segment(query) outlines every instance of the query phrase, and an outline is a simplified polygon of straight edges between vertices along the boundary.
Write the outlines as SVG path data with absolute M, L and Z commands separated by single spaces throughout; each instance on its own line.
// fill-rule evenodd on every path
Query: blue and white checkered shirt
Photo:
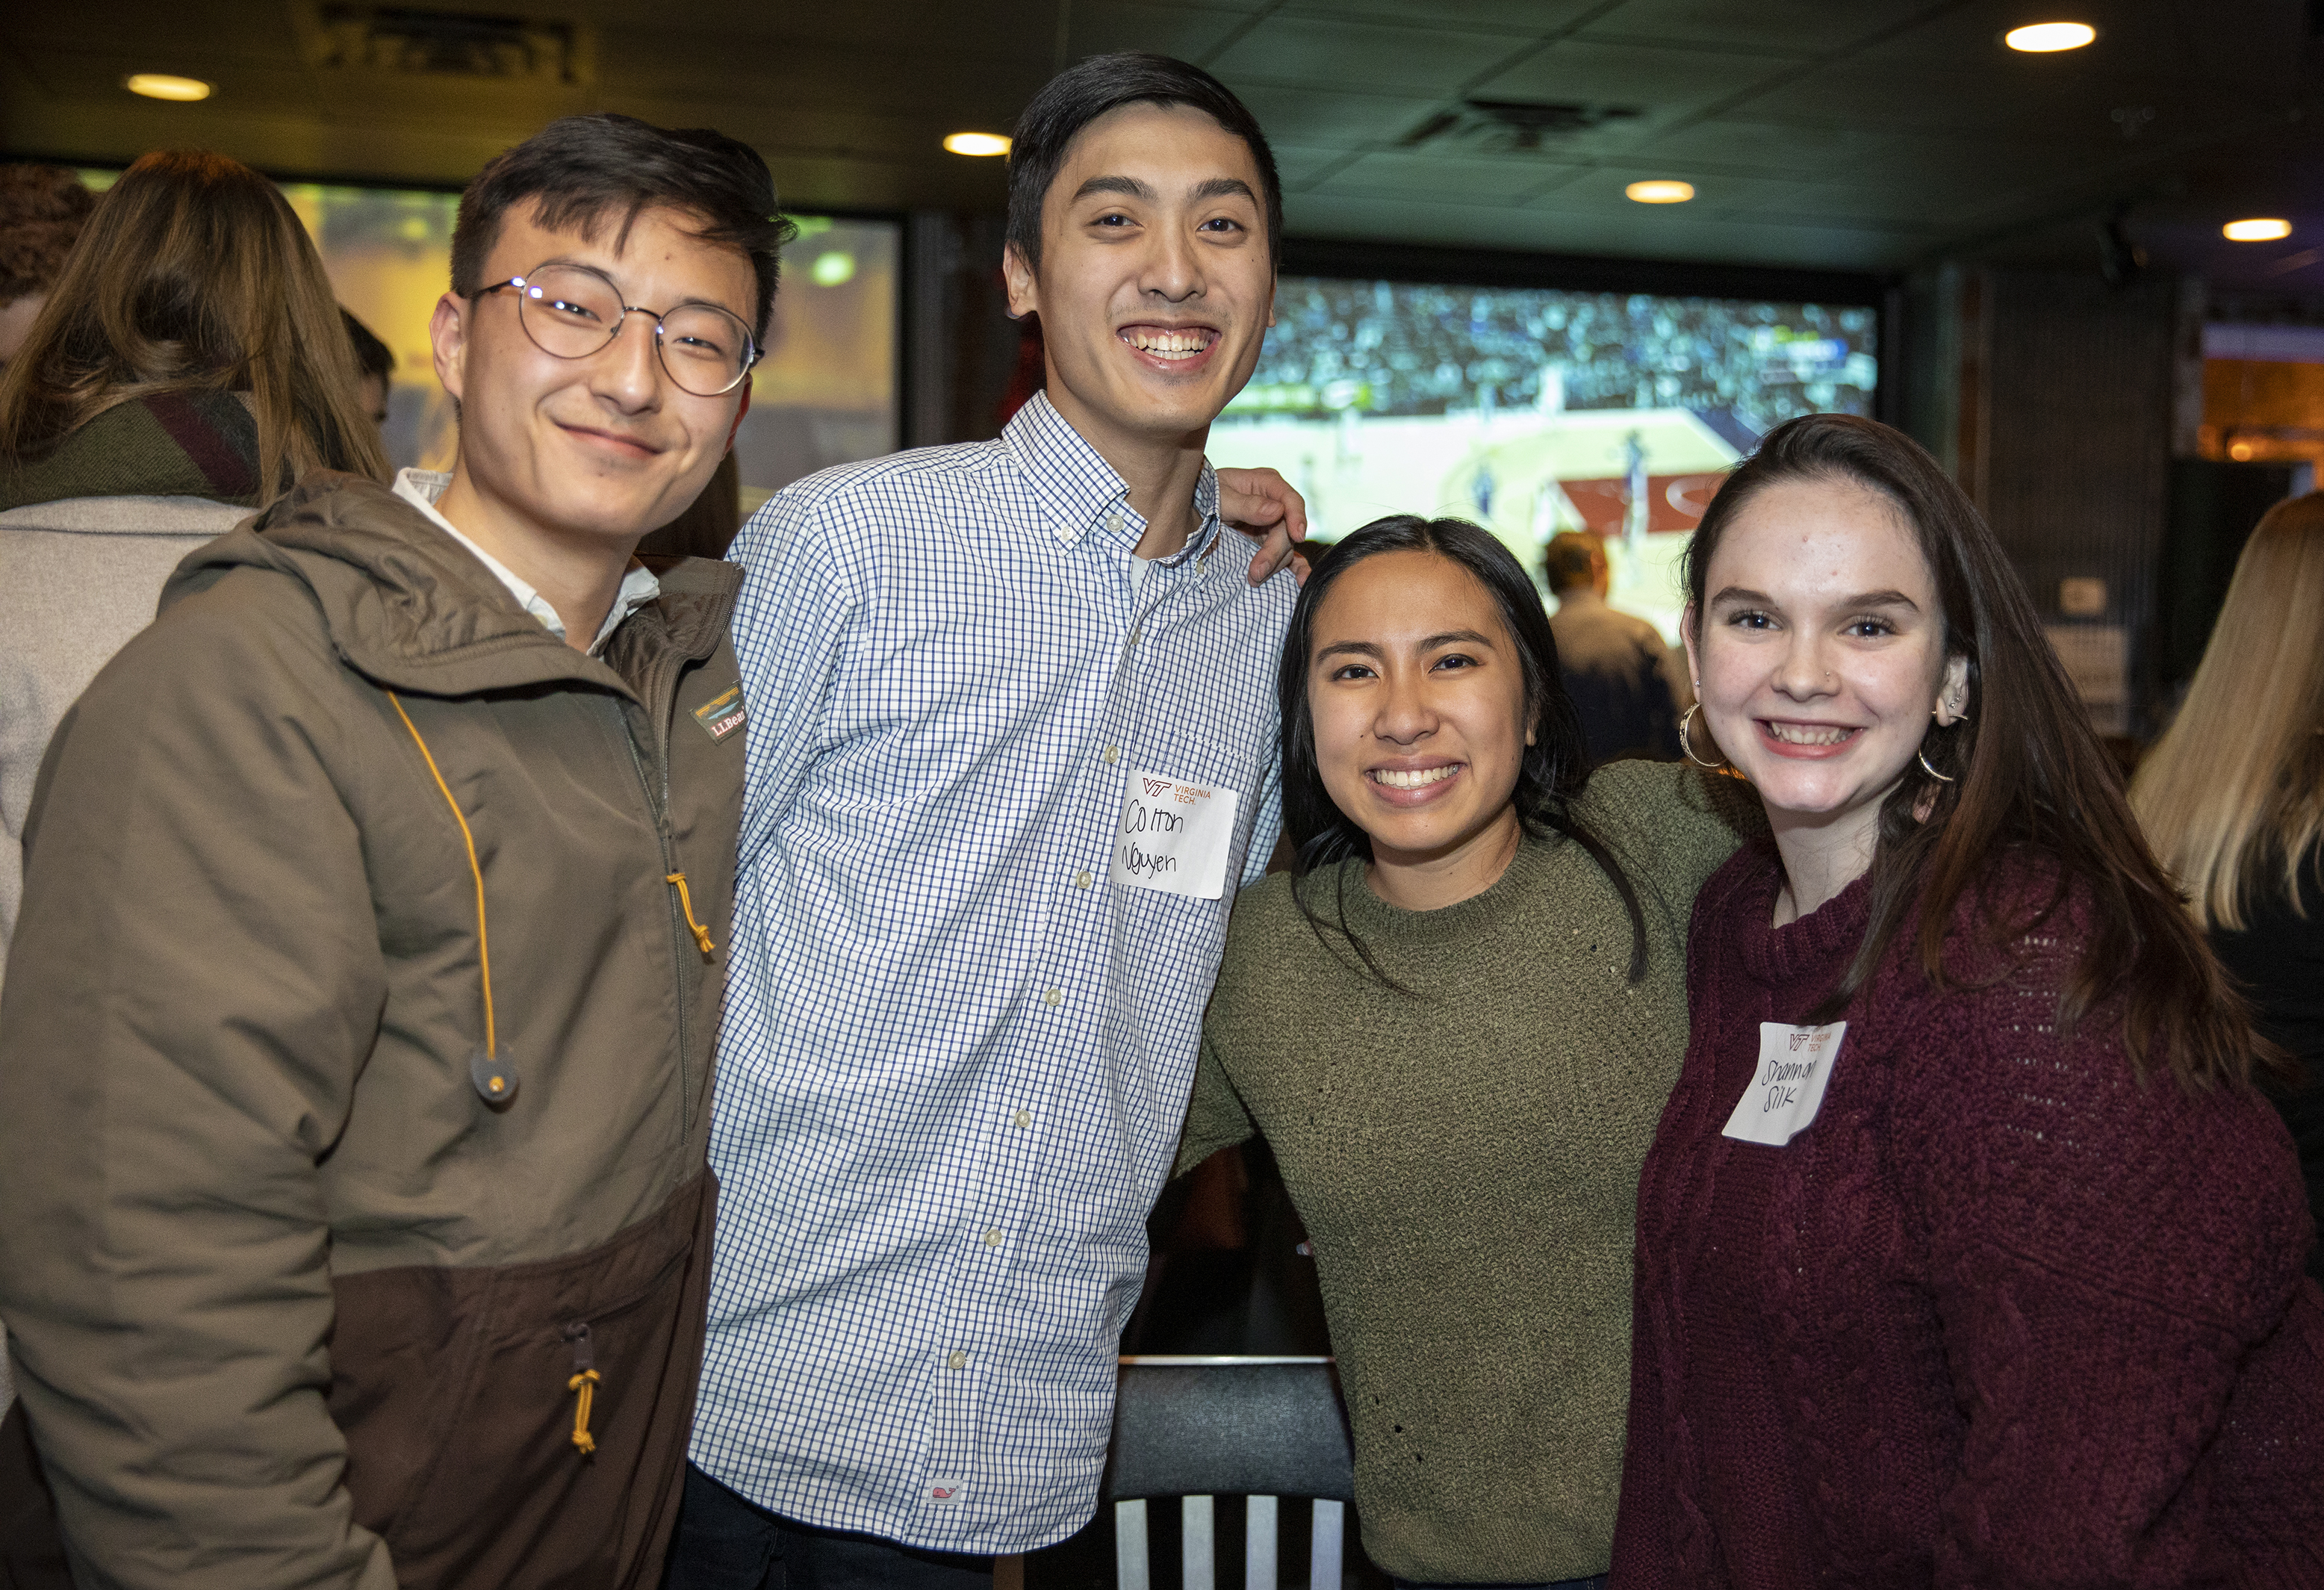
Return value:
M 1250 587 L 1250 543 L 1221 525 L 1209 469 L 1197 494 L 1204 522 L 1181 554 L 1130 577 L 1144 527 L 1120 477 L 1041 396 L 993 442 L 927 449 L 820 473 L 781 492 L 743 530 L 735 553 L 747 571 L 733 624 L 750 723 L 740 866 L 710 1159 L 722 1182 L 709 1335 L 690 1456 L 733 1491 L 790 1519 L 940 1550 L 1010 1554 L 1061 1539 L 1092 1516 L 1110 1432 L 1118 1336 L 1137 1299 L 1148 1252 L 1143 1222 L 1173 1160 L 1236 883 L 1262 874 L 1280 826 L 1274 672 L 1297 589 L 1287 573 Z M 1109 882 L 1112 846 L 1133 768 L 1238 792 L 1222 899 L 1208 900 Z

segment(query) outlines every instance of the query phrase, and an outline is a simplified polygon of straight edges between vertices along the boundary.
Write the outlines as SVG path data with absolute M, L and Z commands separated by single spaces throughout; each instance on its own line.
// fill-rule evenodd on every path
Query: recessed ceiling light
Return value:
M 2288 236 L 2292 229 L 2289 221 L 2282 218 L 2266 217 L 2240 219 L 2224 225 L 2223 235 L 2229 240 L 2240 242 L 2262 242 L 2277 240 Z
M 2093 42 L 2097 35 L 2095 29 L 2087 23 L 2070 22 L 2054 22 L 2026 25 L 2011 30 L 2004 35 L 2004 42 L 2010 49 L 2023 52 L 2046 53 L 2080 49 Z
M 960 132 L 945 136 L 942 146 L 948 152 L 964 156 L 981 157 L 1005 156 L 1010 153 L 1013 141 L 1006 136 L 983 133 Z
M 1695 190 L 1690 183 L 1679 180 L 1654 180 L 1628 183 L 1624 191 L 1628 199 L 1644 204 L 1672 204 L 1687 202 L 1694 197 Z
M 130 92 L 147 97 L 179 102 L 194 102 L 205 99 L 213 93 L 213 86 L 202 80 L 166 74 L 139 73 L 125 78 L 124 85 Z

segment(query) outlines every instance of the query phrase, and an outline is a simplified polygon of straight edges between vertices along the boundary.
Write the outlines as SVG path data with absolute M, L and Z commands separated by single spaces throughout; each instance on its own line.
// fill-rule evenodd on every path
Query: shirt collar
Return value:
M 1127 483 L 1040 392 L 1025 403 L 1004 427 L 1003 439 L 1024 471 L 1046 513 L 1052 533 L 1065 546 L 1074 546 L 1093 531 L 1129 552 L 1143 536 L 1148 521 L 1129 504 Z M 1220 530 L 1216 471 L 1205 461 L 1196 484 L 1194 504 L 1202 522 L 1179 554 L 1157 561 L 1167 568 L 1205 555 Z
M 568 637 L 563 619 L 538 590 L 447 521 L 435 505 L 452 480 L 450 474 L 407 467 L 399 472 L 392 490 L 476 558 L 502 583 L 522 609 L 561 642 Z M 621 624 L 637 608 L 657 600 L 661 591 L 656 576 L 633 559 L 603 624 L 588 650 L 591 655 L 598 654 Z

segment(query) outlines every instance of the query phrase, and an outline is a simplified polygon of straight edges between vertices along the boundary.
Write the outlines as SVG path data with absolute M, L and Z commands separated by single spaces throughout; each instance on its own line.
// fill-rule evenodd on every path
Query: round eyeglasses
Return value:
M 666 313 L 624 303 L 613 280 L 591 267 L 552 263 L 478 291 L 478 299 L 506 289 L 516 290 L 520 323 L 537 347 L 556 357 L 577 360 L 595 354 L 613 343 L 628 314 L 641 314 L 654 320 L 656 351 L 664 370 L 679 388 L 696 396 L 719 396 L 734 389 L 763 356 L 745 323 L 729 311 L 710 304 L 687 304 Z

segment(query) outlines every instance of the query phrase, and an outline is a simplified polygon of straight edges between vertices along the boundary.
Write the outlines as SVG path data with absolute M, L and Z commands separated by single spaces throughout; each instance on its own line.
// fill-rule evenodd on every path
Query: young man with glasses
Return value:
M 973 1585 L 991 1561 L 1059 1539 L 1091 1517 L 1110 1429 L 1118 1335 L 1137 1298 L 1148 1253 L 1144 1220 L 1172 1161 L 1194 1071 L 1198 1029 L 1237 884 L 1262 872 L 1280 826 L 1274 677 L 1296 587 L 1288 575 L 1252 584 L 1250 544 L 1221 523 L 1204 446 L 1210 424 L 1250 374 L 1270 319 L 1281 209 L 1268 146 L 1250 114 L 1212 77 L 1182 62 L 1136 53 L 1086 60 L 1049 83 L 1020 118 L 1011 162 L 1007 272 L 1012 310 L 1041 316 L 1048 382 L 996 441 L 918 452 L 817 475 L 781 494 L 743 531 L 736 641 L 752 716 L 733 952 L 712 1152 L 724 1198 L 712 1325 L 671 1590 L 758 1590 L 761 1585 Z
M 784 226 L 764 162 L 733 139 L 595 116 L 561 121 L 489 165 L 465 195 L 433 337 L 438 374 L 463 410 L 457 459 L 448 476 L 314 476 L 180 567 L 157 620 L 98 677 L 51 742 L 27 835 L 28 878 L 0 1013 L 0 1307 L 16 1346 L 22 1399 L 0 1449 L 3 1578 L 39 1583 L 42 1469 L 77 1584 L 114 1587 L 652 1586 L 675 1515 L 703 1330 L 713 1196 L 705 1160 L 746 718 L 726 626 L 741 572 L 723 562 L 638 560 L 635 544 L 690 504 L 731 445 L 770 310 Z

